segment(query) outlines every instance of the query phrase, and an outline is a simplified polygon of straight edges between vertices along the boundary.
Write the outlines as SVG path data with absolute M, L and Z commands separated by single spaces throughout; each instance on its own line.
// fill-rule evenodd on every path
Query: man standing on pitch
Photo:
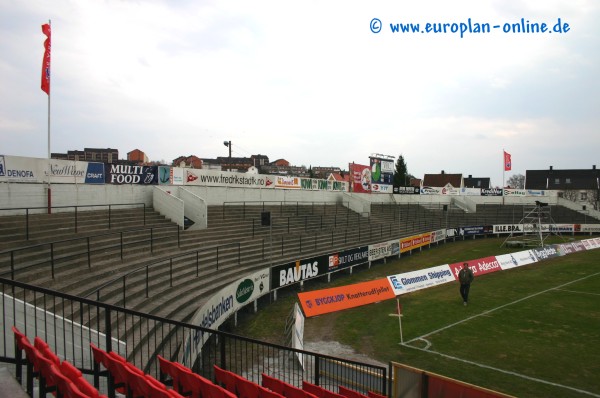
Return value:
M 458 277 L 460 284 L 460 293 L 463 300 L 464 306 L 467 306 L 470 286 L 474 278 L 473 271 L 468 267 L 468 263 L 463 263 L 463 268 L 459 272 Z

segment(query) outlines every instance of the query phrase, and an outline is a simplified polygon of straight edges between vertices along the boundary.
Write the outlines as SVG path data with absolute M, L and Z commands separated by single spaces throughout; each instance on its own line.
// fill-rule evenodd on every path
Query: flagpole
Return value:
M 51 75 L 50 77 L 50 83 L 48 93 L 47 130 L 47 146 L 48 168 L 49 166 L 48 175 L 47 196 L 48 210 L 48 214 L 51 214 L 52 210 L 51 182 L 50 180 L 51 176 L 50 170 L 51 164 L 50 165 L 51 153 L 51 92 Z M 49 20 L 48 23 L 51 28 L 51 20 Z
M 504 193 L 505 185 L 505 174 L 506 168 L 505 163 L 505 150 L 503 147 L 502 162 L 503 177 L 502 182 L 502 203 L 504 206 L 505 202 L 505 197 Z
M 401 317 L 402 319 L 401 309 L 400 305 L 399 298 L 397 298 L 397 308 L 399 323 L 399 328 L 400 334 L 401 344 L 403 344 L 403 337 L 402 328 Z

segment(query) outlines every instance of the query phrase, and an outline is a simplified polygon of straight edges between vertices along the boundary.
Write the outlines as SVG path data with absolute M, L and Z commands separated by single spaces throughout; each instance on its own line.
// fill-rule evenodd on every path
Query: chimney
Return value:
M 468 175 L 468 178 L 471 179 L 472 177 L 472 175 Z
M 550 168 L 551 172 L 553 170 L 553 166 L 550 166 L 549 170 Z
M 444 170 L 441 170 L 441 173 L 442 175 L 446 173 L 445 172 Z
M 594 170 L 596 170 L 596 165 L 593 165 L 592 168 Z

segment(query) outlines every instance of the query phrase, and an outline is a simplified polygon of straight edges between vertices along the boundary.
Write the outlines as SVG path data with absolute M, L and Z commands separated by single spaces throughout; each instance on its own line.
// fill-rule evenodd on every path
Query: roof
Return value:
M 424 186 L 439 187 L 445 187 L 449 183 L 456 188 L 460 188 L 462 181 L 462 174 L 453 174 L 442 173 L 438 174 L 424 174 L 423 184 Z
M 463 187 L 468 188 L 490 188 L 491 181 L 489 177 L 465 177 L 467 178 L 463 178 Z
M 339 173 L 330 173 L 328 178 L 326 179 L 331 180 L 343 182 L 342 181 L 348 182 L 350 180 L 349 177 L 349 173 L 344 174 L 343 176 Z
M 526 170 L 525 185 L 526 189 L 540 189 L 563 190 L 575 189 L 578 190 L 595 190 L 600 189 L 600 170 L 595 168 L 590 169 L 572 169 L 558 170 L 554 169 L 540 170 Z

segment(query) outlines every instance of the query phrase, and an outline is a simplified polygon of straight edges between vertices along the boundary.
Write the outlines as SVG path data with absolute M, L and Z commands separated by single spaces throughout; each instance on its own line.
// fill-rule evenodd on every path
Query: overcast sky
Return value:
M 272 161 L 282 157 L 294 165 L 348 167 L 348 162 L 367 164 L 369 154 L 404 155 L 410 173 L 418 177 L 442 171 L 491 178 L 494 185 L 502 184 L 502 149 L 512 154 L 513 168 L 505 177 L 531 169 L 600 167 L 600 4 L 597 0 L 549 1 L 428 0 L 407 2 L 395 0 L 248 1 L 0 0 L 0 154 L 47 158 L 47 132 L 48 96 L 39 88 L 44 37 L 40 25 L 52 22 L 51 152 L 64 152 L 87 147 L 118 148 L 121 159 L 137 147 L 154 160 L 171 161 L 182 154 L 210 158 L 229 154 L 222 142 L 232 140 L 233 156 L 267 155 Z M 394 33 L 389 24 L 418 23 L 465 23 L 469 20 L 501 26 L 484 33 Z M 551 30 L 559 18 L 571 28 L 566 33 L 502 33 L 503 24 L 521 21 L 546 22 Z

